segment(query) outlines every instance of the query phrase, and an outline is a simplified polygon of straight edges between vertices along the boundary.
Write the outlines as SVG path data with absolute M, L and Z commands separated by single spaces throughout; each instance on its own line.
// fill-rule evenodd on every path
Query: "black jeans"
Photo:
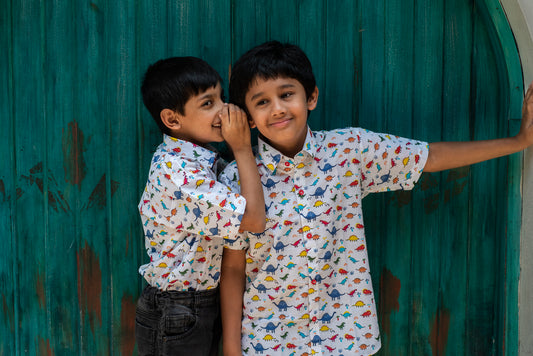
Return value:
M 137 303 L 136 316 L 136 327 L 135 332 L 139 355 L 158 355 L 214 356 L 218 355 L 218 351 L 221 332 L 221 326 L 219 296 L 219 288 L 207 291 L 162 291 L 148 285 L 144 290 Z

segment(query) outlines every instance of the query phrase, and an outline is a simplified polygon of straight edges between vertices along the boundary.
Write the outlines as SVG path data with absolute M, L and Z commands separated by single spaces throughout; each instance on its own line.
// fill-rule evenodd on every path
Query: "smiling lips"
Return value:
M 290 118 L 284 118 L 282 119 L 277 121 L 270 124 L 270 126 L 277 127 L 282 127 L 287 125 L 292 119 Z

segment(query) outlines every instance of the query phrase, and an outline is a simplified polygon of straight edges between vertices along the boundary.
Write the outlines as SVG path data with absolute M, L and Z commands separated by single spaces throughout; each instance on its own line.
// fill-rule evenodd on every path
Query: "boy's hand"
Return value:
M 237 151 L 243 148 L 250 148 L 251 144 L 250 129 L 245 112 L 238 107 L 232 104 L 225 104 L 221 114 L 221 125 L 222 135 L 224 139 L 231 148 L 233 152 Z
M 528 147 L 533 144 L 533 81 L 529 87 L 525 95 L 523 103 L 522 112 L 522 119 L 520 131 L 517 136 L 518 140 L 523 143 L 524 148 Z

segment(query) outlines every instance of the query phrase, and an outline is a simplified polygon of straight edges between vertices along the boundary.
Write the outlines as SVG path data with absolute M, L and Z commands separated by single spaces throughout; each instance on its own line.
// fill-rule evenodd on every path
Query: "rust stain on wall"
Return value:
M 45 279 L 42 273 L 38 273 L 36 274 L 35 287 L 35 291 L 37 295 L 39 301 L 39 305 L 41 309 L 44 309 L 46 304 L 46 297 L 45 292 L 44 279 Z
M 422 191 L 425 191 L 434 188 L 438 188 L 439 184 L 439 180 L 435 177 L 439 174 L 435 173 L 426 173 L 421 176 L 420 181 L 418 185 L 421 187 Z
M 87 169 L 83 154 L 86 149 L 84 146 L 85 142 L 84 135 L 80 129 L 76 121 L 68 122 L 68 129 L 62 132 L 63 165 L 65 173 L 65 180 L 73 185 L 77 185 L 79 190 L 81 187 L 81 183 L 85 177 Z
M 15 328 L 14 319 L 14 308 L 13 301 L 12 299 L 9 303 L 6 299 L 6 295 L 2 293 L 2 312 L 5 317 L 6 315 L 9 323 L 10 331 L 14 332 Z
M 380 323 L 384 332 L 388 335 L 390 335 L 390 316 L 393 311 L 399 312 L 399 298 L 401 286 L 401 282 L 400 279 L 393 275 L 391 271 L 386 268 L 384 268 L 381 274 L 380 283 L 380 308 L 381 310 Z
M 134 350 L 135 344 L 135 323 L 136 303 L 134 298 L 130 295 L 124 294 L 121 300 L 121 313 L 120 317 L 121 323 L 121 351 L 122 355 L 132 355 Z
M 107 203 L 106 180 L 106 176 L 104 173 L 101 178 L 93 190 L 88 200 L 83 209 L 88 209 L 94 207 L 101 209 L 105 207 Z M 110 184 L 111 184 L 110 191 L 112 197 L 118 188 L 119 183 L 115 181 L 111 180 Z
M 82 320 L 84 319 L 85 315 L 88 315 L 91 328 L 94 334 L 94 325 L 96 321 L 101 326 L 101 300 L 102 284 L 101 286 L 102 274 L 98 257 L 92 248 L 91 248 L 86 241 L 84 246 L 77 254 L 78 286 L 78 299 L 81 310 Z
M 99 13 L 101 12 L 98 6 L 93 2 L 91 2 L 90 5 L 91 9 L 96 12 Z
M 50 170 L 47 170 L 46 175 L 48 186 L 47 196 L 49 205 L 57 212 L 61 209 L 64 213 L 70 211 L 70 206 L 64 197 L 61 189 Z M 40 192 L 44 194 L 44 183 L 45 175 L 43 171 L 43 162 L 39 162 L 29 170 L 29 176 L 22 175 L 21 178 L 27 182 L 30 186 L 35 184 L 38 188 Z M 23 189 L 17 188 L 17 200 L 26 192 Z
M 450 313 L 448 309 L 439 309 L 434 319 L 431 329 L 429 337 L 429 342 L 431 346 L 433 356 L 444 355 L 447 343 L 449 329 L 450 319 Z
M 393 197 L 391 199 L 392 202 L 395 202 L 397 207 L 401 207 L 406 206 L 410 204 L 412 200 L 412 192 L 408 191 L 403 191 L 399 190 L 401 191 L 396 191 L 393 193 Z
M 50 341 L 51 340 L 47 339 L 46 340 L 40 337 L 38 339 L 38 345 L 39 355 L 53 356 L 55 354 L 54 353 L 50 345 Z
M 4 201 L 7 201 L 5 191 L 5 186 L 3 180 L 0 179 L 0 194 L 2 195 L 2 199 L 0 200 Z

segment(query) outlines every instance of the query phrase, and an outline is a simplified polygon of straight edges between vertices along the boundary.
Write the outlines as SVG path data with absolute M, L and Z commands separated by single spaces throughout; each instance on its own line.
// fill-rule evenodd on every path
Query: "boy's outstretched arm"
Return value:
M 246 200 L 246 208 L 241 223 L 240 230 L 259 233 L 264 231 L 266 223 L 265 205 L 262 187 L 254 155 L 252 150 L 250 130 L 246 114 L 239 108 L 232 104 L 225 105 L 221 118 L 222 120 L 222 135 L 230 147 L 234 155 L 237 165 L 240 179 L 241 189 L 241 194 Z
M 427 162 L 424 168 L 424 172 L 435 172 L 465 166 L 503 156 L 518 152 L 525 149 L 533 144 L 533 82 L 527 90 L 524 100 L 522 110 L 522 119 L 520 131 L 516 136 L 507 138 L 481 141 L 461 142 L 438 142 L 429 144 L 429 153 Z
M 223 332 L 222 339 L 224 356 L 242 356 L 241 345 L 241 336 L 243 297 L 245 286 L 245 250 L 232 250 L 224 247 L 221 271 L 220 289 L 221 303 L 221 309 Z

